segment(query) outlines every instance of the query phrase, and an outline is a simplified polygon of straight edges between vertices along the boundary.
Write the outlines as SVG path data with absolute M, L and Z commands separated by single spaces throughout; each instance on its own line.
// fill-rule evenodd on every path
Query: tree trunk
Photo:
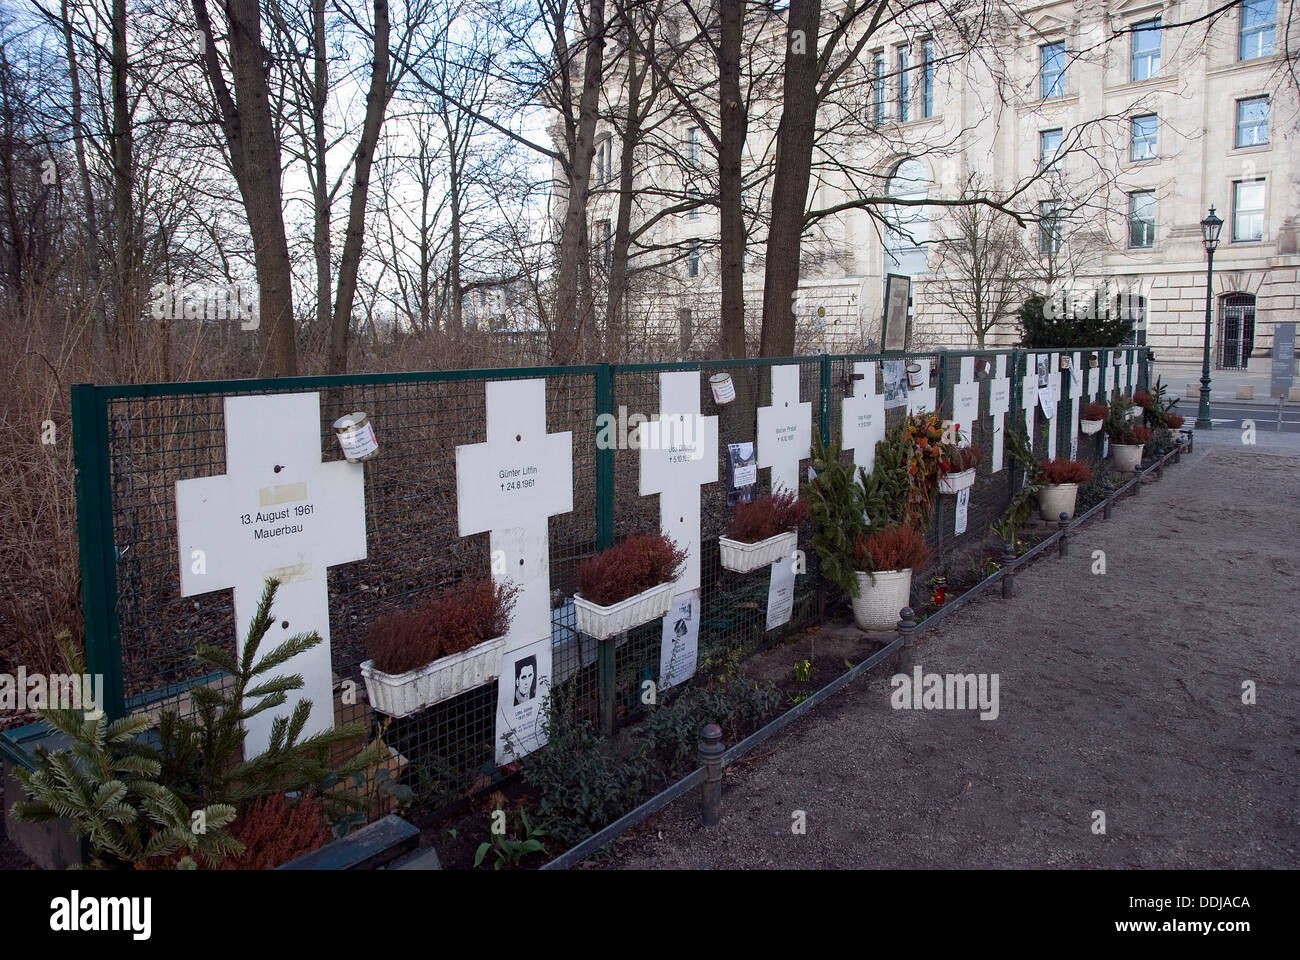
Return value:
M 330 328 L 332 295 L 333 287 L 331 273 L 332 248 L 330 231 L 332 220 L 332 207 L 327 168 L 327 134 L 325 124 L 325 112 L 328 93 L 328 68 L 325 29 L 325 0 L 312 0 L 314 71 L 311 108 L 314 179 L 314 226 L 313 247 L 316 271 L 316 330 L 322 333 Z
M 605 361 L 618 362 L 625 334 L 622 322 L 623 303 L 628 285 L 627 273 L 631 238 L 631 216 L 633 196 L 635 149 L 641 138 L 641 92 L 646 69 L 637 70 L 637 45 L 630 42 L 628 54 L 629 62 L 627 77 L 627 111 L 620 151 L 619 195 L 609 273 L 605 320 L 606 346 Z M 629 32 L 635 28 L 629 18 L 625 22 Z
M 112 0 L 110 78 L 112 107 L 111 148 L 113 183 L 113 225 L 114 229 L 116 289 L 115 319 L 118 337 L 124 337 L 129 370 L 134 366 L 135 330 L 139 317 L 134 290 L 135 254 L 133 204 L 133 149 L 130 110 L 127 87 L 126 0 Z
M 777 134 L 777 156 L 772 193 L 771 216 L 766 251 L 763 316 L 760 354 L 765 357 L 789 356 L 794 352 L 795 322 L 793 297 L 798 286 L 801 244 L 811 170 L 817 110 L 817 45 L 821 0 L 791 0 L 783 90 L 783 110 Z
M 747 119 L 740 86 L 740 57 L 745 0 L 720 0 L 721 32 L 718 50 L 719 84 L 719 205 L 721 277 L 720 349 L 722 357 L 743 358 L 746 354 L 743 278 L 745 237 L 742 212 L 742 174 L 741 157 L 746 135 Z
M 578 122 L 567 170 L 568 192 L 566 211 L 561 232 L 555 303 L 553 307 L 551 357 L 553 363 L 575 363 L 584 324 L 587 319 L 580 294 L 581 278 L 584 272 L 584 260 L 588 258 L 586 220 L 590 187 L 590 175 L 595 146 L 594 139 L 603 69 L 604 0 L 590 0 L 584 39 L 586 43 L 583 84 L 579 100 Z M 558 66 L 565 70 L 568 65 L 562 62 Z
M 355 297 L 364 230 L 369 181 L 375 152 L 390 93 L 388 85 L 389 59 L 389 13 L 387 0 L 373 0 L 375 28 L 371 79 L 361 137 L 357 148 L 348 224 L 340 266 L 331 338 L 329 373 L 346 373 L 351 314 Z
M 191 0 L 197 23 L 204 36 L 204 60 L 208 78 L 217 101 L 234 173 L 249 225 L 259 289 L 259 326 L 263 355 L 258 372 L 269 372 L 275 376 L 297 376 L 296 342 L 292 304 L 292 278 L 282 209 L 280 144 L 274 128 L 264 56 L 258 0 L 228 0 L 224 5 L 228 17 L 230 61 L 234 93 L 233 98 L 224 77 L 205 0 Z

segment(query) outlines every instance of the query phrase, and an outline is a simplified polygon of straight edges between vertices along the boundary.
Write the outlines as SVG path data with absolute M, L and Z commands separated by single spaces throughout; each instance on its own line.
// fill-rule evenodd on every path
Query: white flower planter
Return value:
M 792 554 L 797 544 L 797 532 L 788 531 L 770 538 L 750 543 L 719 537 L 719 544 L 721 564 L 724 569 L 740 573 L 747 573 L 769 565 Z
M 1077 500 L 1078 484 L 1073 483 L 1044 485 L 1037 494 L 1041 518 L 1045 521 L 1052 522 L 1059 522 L 1061 512 L 1065 512 L 1068 518 L 1073 519 Z
M 900 611 L 909 605 L 912 570 L 908 569 L 896 571 L 877 571 L 873 585 L 871 575 L 860 571 L 855 573 L 859 589 L 859 595 L 851 600 L 856 624 L 864 630 L 883 630 L 895 628 L 900 618 Z
M 1080 422 L 1080 432 L 1085 435 L 1092 435 L 1098 433 L 1101 429 L 1103 425 L 1103 420 L 1098 420 L 1082 419 Z
M 954 495 L 965 489 L 970 488 L 975 480 L 976 468 L 971 468 L 959 472 L 943 473 L 939 474 L 939 493 L 944 494 Z
M 376 669 L 372 660 L 363 661 L 360 668 L 370 705 L 375 710 L 394 717 L 404 717 L 485 684 L 499 676 L 505 641 L 505 635 L 476 645 L 467 650 L 437 660 L 420 668 L 394 675 Z
M 574 599 L 577 630 L 599 640 L 618 634 L 667 614 L 671 606 L 676 581 L 671 581 L 649 589 L 610 606 L 603 606 L 592 603 L 575 594 Z
M 1112 443 L 1111 448 L 1116 469 L 1122 472 L 1128 473 L 1135 472 L 1141 461 L 1144 444 L 1126 444 Z

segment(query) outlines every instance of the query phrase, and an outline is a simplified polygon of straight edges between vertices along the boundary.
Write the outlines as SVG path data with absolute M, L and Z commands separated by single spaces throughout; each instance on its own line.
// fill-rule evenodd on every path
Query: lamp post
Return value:
M 1215 250 L 1218 244 L 1223 221 L 1216 214 L 1212 205 L 1209 214 L 1201 223 L 1204 245 L 1207 252 L 1207 288 L 1206 295 L 1203 361 L 1198 414 L 1195 426 L 1197 430 L 1209 430 L 1213 428 L 1210 414 L 1210 344 L 1213 259 Z

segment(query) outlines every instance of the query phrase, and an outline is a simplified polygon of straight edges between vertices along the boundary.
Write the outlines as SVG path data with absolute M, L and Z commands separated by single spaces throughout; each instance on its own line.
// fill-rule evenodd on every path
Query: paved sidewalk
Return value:
M 1113 520 L 1093 520 L 1075 535 L 1069 559 L 1046 556 L 1018 576 L 1015 599 L 981 598 L 920 639 L 916 659 L 926 672 L 999 674 L 999 717 L 983 721 L 970 711 L 890 709 L 892 665 L 858 681 L 725 773 L 722 824 L 708 831 L 699 826 L 696 795 L 679 801 L 616 845 L 613 866 L 626 868 L 1095 867 L 1169 868 L 1294 867 L 1300 862 L 1300 674 L 1295 632 L 1300 616 L 1295 522 L 1300 495 L 1300 436 L 1283 434 L 1245 447 L 1235 431 L 1198 437 L 1196 453 L 1116 506 Z M 806 812 L 807 834 L 792 833 L 794 811 Z M 1242 683 L 1256 684 L 1257 704 L 1242 704 Z M 1105 551 L 1106 575 L 1091 573 L 1097 550 Z M 1093 833 L 1094 811 L 1105 812 L 1105 834 Z
M 1277 410 L 1278 399 L 1270 397 L 1270 374 L 1241 371 L 1217 370 L 1212 367 L 1210 372 L 1211 380 L 1211 398 L 1212 402 L 1230 401 L 1235 405 L 1257 405 Z M 1199 392 L 1202 369 L 1200 363 L 1166 362 L 1157 360 L 1152 366 L 1151 379 L 1154 384 L 1157 377 L 1161 378 L 1169 391 L 1169 395 L 1183 400 L 1180 410 L 1190 405 L 1194 416 L 1196 399 L 1186 395 L 1186 385 L 1194 384 Z M 1236 400 L 1237 386 L 1254 386 L 1254 397 L 1250 400 Z M 1289 409 L 1300 408 L 1300 401 L 1287 400 L 1284 405 Z M 1294 382 L 1300 387 L 1300 378 Z

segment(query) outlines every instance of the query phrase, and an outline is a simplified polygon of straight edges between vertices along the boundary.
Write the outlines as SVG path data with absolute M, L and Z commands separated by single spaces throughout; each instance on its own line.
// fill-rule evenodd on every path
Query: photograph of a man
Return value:
M 530 702 L 536 697 L 537 677 L 536 656 L 528 656 L 516 662 L 515 667 L 515 679 L 514 702 L 515 707 Z

